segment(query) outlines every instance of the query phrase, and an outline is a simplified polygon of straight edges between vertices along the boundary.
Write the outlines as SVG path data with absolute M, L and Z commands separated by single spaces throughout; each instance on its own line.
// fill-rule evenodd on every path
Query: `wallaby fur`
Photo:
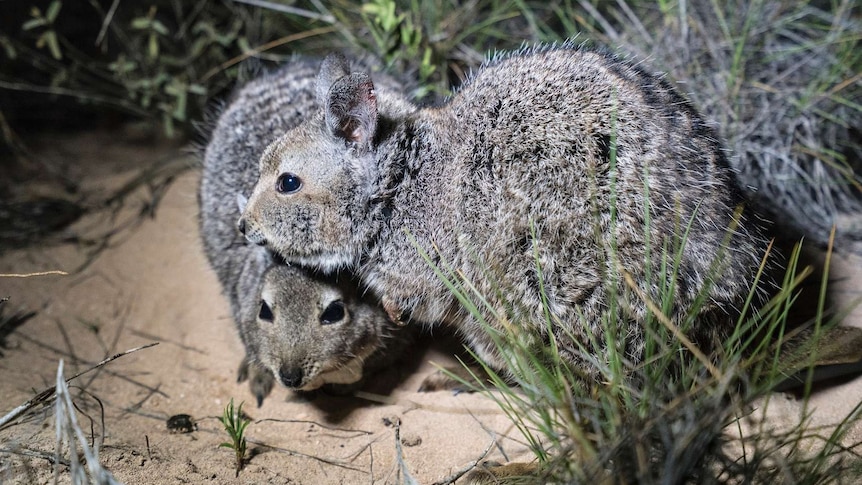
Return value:
M 368 74 L 349 71 L 346 61 L 337 56 L 325 59 L 318 80 L 319 109 L 308 120 L 270 145 L 260 160 L 260 177 L 239 224 L 249 241 L 272 249 L 287 260 L 328 271 L 350 267 L 381 298 L 391 317 L 453 324 L 485 362 L 505 372 L 506 360 L 485 328 L 463 310 L 419 250 L 449 274 L 465 278 L 488 303 L 480 306 L 488 325 L 500 333 L 522 328 L 538 344 L 554 339 L 562 357 L 588 375 L 596 376 L 606 361 L 602 319 L 612 300 L 622 306 L 621 321 L 614 323 L 627 356 L 635 363 L 642 357 L 647 306 L 638 293 L 660 303 L 663 277 L 674 284 L 674 304 L 669 316 L 680 325 L 702 291 L 707 296 L 690 331 L 704 340 L 730 330 L 746 299 L 767 246 L 758 225 L 734 212 L 742 200 L 716 134 L 668 82 L 608 53 L 567 43 L 498 55 L 484 65 L 443 106 L 421 109 L 375 86 Z M 678 272 L 670 269 L 682 240 Z M 626 274 L 636 283 L 637 292 L 626 285 Z
M 230 303 L 232 314 L 247 354 L 240 365 L 238 376 L 240 381 L 248 380 L 259 405 L 272 389 L 274 375 L 287 387 L 309 390 L 326 383 L 342 384 L 357 381 L 362 375 L 362 360 L 372 355 L 399 352 L 391 342 L 400 339 L 403 345 L 413 338 L 408 332 L 398 332 L 391 339 L 389 328 L 393 327 L 375 301 L 356 298 L 355 288 L 329 280 L 300 269 L 280 267 L 265 249 L 248 243 L 235 229 L 242 203 L 250 193 L 258 177 L 258 161 L 266 146 L 317 109 L 315 90 L 320 61 L 299 59 L 250 82 L 237 91 L 219 116 L 204 152 L 202 176 L 199 193 L 201 231 L 205 252 Z M 347 307 L 344 322 L 322 325 L 319 317 L 336 297 Z M 275 319 L 262 325 L 259 321 L 262 295 Z M 400 83 L 384 76 L 384 82 L 400 87 Z M 339 366 L 347 366 L 341 374 L 335 369 Z

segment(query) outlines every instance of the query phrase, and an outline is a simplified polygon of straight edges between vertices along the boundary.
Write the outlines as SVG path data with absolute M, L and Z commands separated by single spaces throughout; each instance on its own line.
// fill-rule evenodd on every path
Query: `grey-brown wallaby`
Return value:
M 619 321 L 613 323 L 616 339 L 633 363 L 642 358 L 648 299 L 659 303 L 667 287 L 674 293 L 668 316 L 680 325 L 694 312 L 690 333 L 699 342 L 708 342 L 733 328 L 752 287 L 767 245 L 759 225 L 736 210 L 742 201 L 716 133 L 668 82 L 636 65 L 601 51 L 568 43 L 557 46 L 542 46 L 496 56 L 484 65 L 441 107 L 419 108 L 375 85 L 367 73 L 351 72 L 342 56 L 327 57 L 316 82 L 319 108 L 308 120 L 270 145 L 260 160 L 260 178 L 238 225 L 250 241 L 271 249 L 290 261 L 329 271 L 350 267 L 380 297 L 392 318 L 453 324 L 485 362 L 504 371 L 506 360 L 485 328 L 461 307 L 432 266 L 469 282 L 486 303 L 478 306 L 494 332 L 512 332 L 509 322 L 539 345 L 554 340 L 562 357 L 586 375 L 596 376 L 607 361 L 603 319 L 613 301 L 621 308 Z
M 342 392 L 358 387 L 367 373 L 379 370 L 397 360 L 406 345 L 413 341 L 415 333 L 398 327 L 388 319 L 376 301 L 362 295 L 356 282 L 343 276 L 339 279 L 323 276 L 295 266 L 276 264 L 269 267 L 257 283 L 258 293 L 240 302 L 242 310 L 241 325 L 246 334 L 247 364 L 259 366 L 288 388 L 303 391 L 315 390 L 323 386 Z
M 375 300 L 358 296 L 356 283 L 344 276 L 339 283 L 334 277 L 324 277 L 299 268 L 288 268 L 274 260 L 266 249 L 248 243 L 237 231 L 236 223 L 245 200 L 258 177 L 258 160 L 268 144 L 301 122 L 304 117 L 316 111 L 315 80 L 321 61 L 299 59 L 255 79 L 236 92 L 219 116 L 204 153 L 202 178 L 199 192 L 201 233 L 206 254 L 230 303 L 232 314 L 247 354 L 239 367 L 239 381 L 248 379 L 259 406 L 272 389 L 275 375 L 288 388 L 310 390 L 325 384 L 350 384 L 359 382 L 364 371 L 398 357 L 401 348 L 413 339 L 412 333 L 397 331 Z M 383 77 L 388 84 L 401 87 L 395 80 Z

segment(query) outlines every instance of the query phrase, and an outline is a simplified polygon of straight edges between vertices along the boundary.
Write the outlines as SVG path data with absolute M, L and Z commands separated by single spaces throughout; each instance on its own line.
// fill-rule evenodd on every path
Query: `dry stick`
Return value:
M 32 273 L 20 274 L 0 274 L 0 277 L 17 278 L 25 278 L 37 276 L 54 275 L 68 275 L 68 273 L 64 271 L 58 270 L 51 270 L 53 271 L 36 272 Z
M 55 453 L 50 453 L 39 450 L 35 450 L 23 447 L 14 449 L 6 448 L 0 448 L 0 453 L 6 453 L 35 458 L 44 459 L 53 465 L 58 463 L 65 466 L 70 466 L 70 461 L 60 458 L 58 462 Z
M 56 386 L 52 386 L 37 394 L 36 396 L 11 411 L 0 420 L 0 431 L 8 427 L 10 422 L 16 419 L 37 405 L 50 399 L 55 394 Z M 128 350 L 105 359 L 94 366 L 78 373 L 66 380 L 67 383 L 95 369 L 99 368 L 120 357 L 148 348 L 158 345 L 158 341 L 149 344 Z
M 102 26 L 97 36 L 95 43 L 96 47 L 100 45 L 106 34 L 108 28 L 115 14 L 117 8 L 119 4 L 119 0 L 114 0 L 105 17 L 103 21 Z
M 348 433 L 356 433 L 360 435 L 372 435 L 374 432 L 357 429 L 342 428 L 326 425 L 312 420 L 288 419 L 266 418 L 254 421 L 254 424 L 259 424 L 265 422 L 290 423 L 307 424 L 312 424 L 324 429 L 331 431 L 336 431 Z
M 286 454 L 292 456 L 310 459 L 326 464 L 353 471 L 365 473 L 365 470 L 354 467 L 346 463 L 326 458 L 316 456 L 292 450 L 271 445 L 265 443 L 251 438 L 247 438 L 247 442 L 270 450 Z
M 382 438 L 375 438 L 367 443 L 356 451 L 350 454 L 345 457 L 348 461 L 344 463 L 352 463 L 367 450 L 369 454 L 370 460 L 368 474 L 371 480 L 372 485 L 375 483 L 374 478 L 374 468 L 373 445 L 379 442 Z
M 158 335 L 143 331 L 134 329 L 129 329 L 128 331 L 131 335 L 151 340 L 156 340 L 160 342 L 173 345 L 180 349 L 191 352 L 203 355 L 206 355 L 206 351 L 190 345 L 184 344 L 177 340 L 173 340 L 164 336 Z
M 82 361 L 75 356 L 59 348 L 46 344 L 27 335 L 19 333 L 18 337 L 23 339 L 35 345 L 66 357 L 77 359 L 76 364 L 88 364 L 88 362 Z M 109 375 L 116 377 L 148 391 L 157 393 L 167 398 L 167 394 L 159 390 L 159 386 L 153 387 L 145 384 L 135 379 L 130 377 L 124 373 L 117 373 L 110 370 L 105 370 Z
M 493 442 L 496 446 L 497 449 L 506 462 L 511 460 L 501 444 L 502 439 L 508 439 L 527 448 L 528 445 L 522 441 L 511 437 L 510 433 L 515 429 L 516 425 L 514 422 L 510 422 L 509 426 L 503 433 L 499 434 L 489 428 L 480 420 L 474 414 L 470 413 L 471 416 L 478 425 L 492 438 Z
M 398 472 L 399 482 L 410 485 L 417 484 L 416 480 L 410 474 L 403 457 L 403 452 L 400 435 L 400 429 L 401 423 L 400 419 L 396 419 L 394 425 L 395 444 L 396 452 L 396 460 L 398 464 Z
M 197 83 L 203 84 L 213 76 L 227 68 L 232 66 L 248 58 L 270 49 L 292 42 L 306 38 L 337 31 L 336 27 L 331 26 L 318 28 L 287 36 L 274 40 L 228 60 L 208 71 Z
M 373 448 L 371 448 L 370 443 L 368 447 L 370 459 L 369 469 L 370 481 L 371 485 L 374 485 L 374 467 Z
M 665 327 L 703 364 L 716 379 L 721 379 L 721 372 L 693 342 L 685 336 L 685 335 L 662 311 L 638 286 L 628 271 L 622 270 L 623 276 L 627 284 L 636 294 L 646 304 L 648 308 Z
M 487 457 L 491 449 L 496 445 L 496 439 L 492 439 L 491 441 L 482 454 L 478 458 L 449 476 L 433 483 L 432 485 L 450 485 L 475 468 L 479 465 L 480 461 Z

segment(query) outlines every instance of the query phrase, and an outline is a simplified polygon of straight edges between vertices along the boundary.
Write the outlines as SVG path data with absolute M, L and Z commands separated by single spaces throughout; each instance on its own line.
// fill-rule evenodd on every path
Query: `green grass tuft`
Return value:
M 224 410 L 223 414 L 219 419 L 228 435 L 231 441 L 221 443 L 219 446 L 234 450 L 235 454 L 235 473 L 237 477 L 244 466 L 247 448 L 247 443 L 244 434 L 246 427 L 250 424 L 251 420 L 242 413 L 242 402 L 235 409 L 233 400 L 232 398 Z
M 489 377 L 483 381 L 474 374 L 473 390 L 485 393 L 499 405 L 524 437 L 540 464 L 542 480 L 569 483 L 749 483 L 852 483 L 853 471 L 859 467 L 860 458 L 843 447 L 842 440 L 847 431 L 858 422 L 862 406 L 855 408 L 829 436 L 820 437 L 809 431 L 807 413 L 788 431 L 767 426 L 765 416 L 770 391 L 790 373 L 809 366 L 813 360 L 784 360 L 791 352 L 784 346 L 787 311 L 807 270 L 796 272 L 796 252 L 783 289 L 762 311 L 740 320 L 731 336 L 713 353 L 702 358 L 691 358 L 697 347 L 679 340 L 684 333 L 652 304 L 653 316 L 646 326 L 647 343 L 643 363 L 630 362 L 614 339 L 621 334 L 619 306 L 611 302 L 604 320 L 606 344 L 607 354 L 593 357 L 601 375 L 597 381 L 580 375 L 562 360 L 554 344 L 542 345 L 527 329 L 504 315 L 494 315 L 500 325 L 491 326 L 483 317 L 481 296 L 471 293 L 472 284 L 447 278 L 446 283 L 493 338 L 505 359 L 505 371 L 484 367 Z M 814 355 L 834 322 L 819 314 L 804 355 Z M 764 416 L 750 415 L 753 408 L 760 406 Z

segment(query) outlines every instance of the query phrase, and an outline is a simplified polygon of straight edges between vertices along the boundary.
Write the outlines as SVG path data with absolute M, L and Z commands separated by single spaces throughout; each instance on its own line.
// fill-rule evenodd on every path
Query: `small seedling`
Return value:
M 244 435 L 244 431 L 251 421 L 242 412 L 242 402 L 235 409 L 233 400 L 232 398 L 219 419 L 225 427 L 225 430 L 231 438 L 231 442 L 223 442 L 218 446 L 229 448 L 235 450 L 235 457 L 236 461 L 235 466 L 236 478 L 243 466 L 246 452 L 247 444 Z

